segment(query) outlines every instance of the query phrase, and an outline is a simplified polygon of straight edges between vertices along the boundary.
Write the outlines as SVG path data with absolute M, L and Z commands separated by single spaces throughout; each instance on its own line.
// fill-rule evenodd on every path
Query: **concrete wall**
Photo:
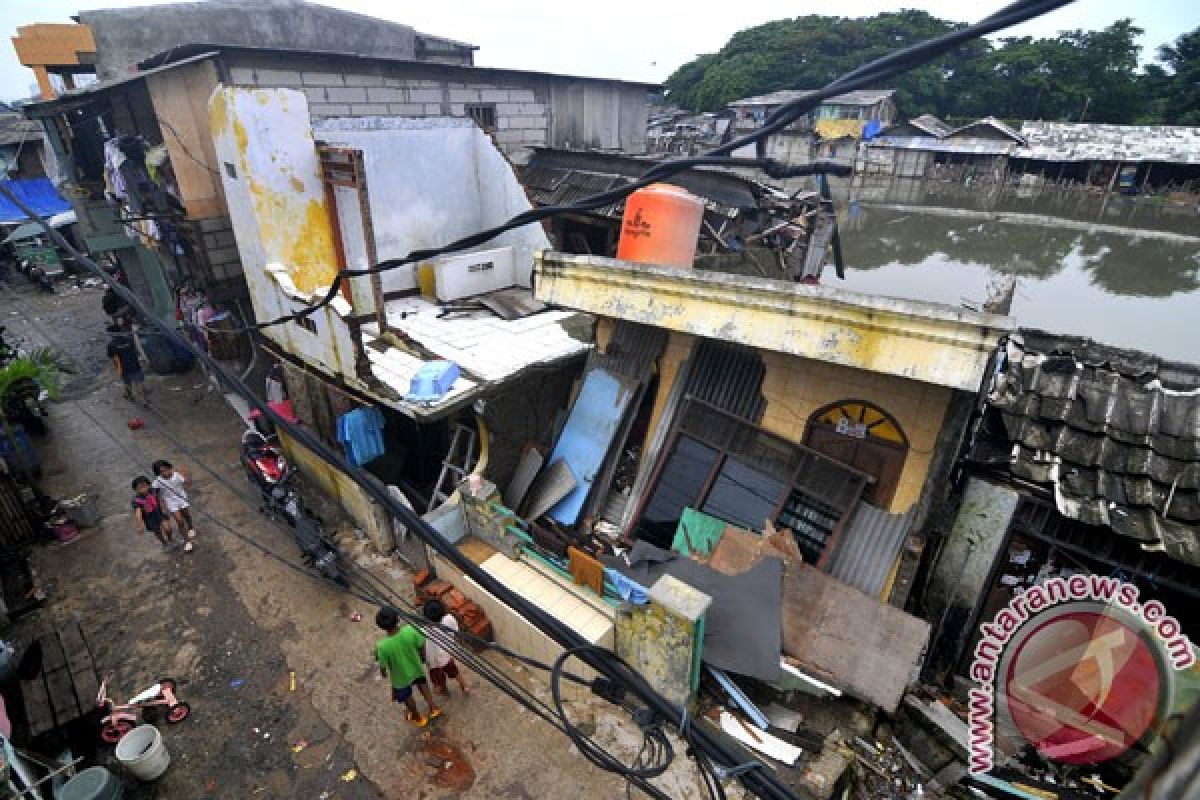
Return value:
M 509 162 L 478 127 L 467 120 L 442 118 L 419 120 L 377 117 L 331 119 L 318 124 L 317 135 L 324 142 L 363 150 L 370 199 L 376 254 L 379 259 L 402 257 L 415 250 L 443 245 L 505 220 L 532 207 Z M 530 286 L 534 253 L 551 245 L 540 225 L 531 225 L 505 233 L 477 249 L 512 247 L 519 283 Z M 368 261 L 356 202 L 343 202 L 338 197 L 348 266 L 365 267 Z M 414 268 L 386 272 L 381 277 L 384 293 L 416 288 Z M 365 304 L 359 304 L 361 288 L 355 287 L 356 313 L 368 313 Z
M 941 676 L 953 669 L 960 648 L 970 641 L 974 633 L 970 623 L 998 554 L 1005 543 L 1009 527 L 1019 501 L 1019 494 L 1013 489 L 972 477 L 967 482 L 954 524 L 937 557 L 925 594 L 924 617 L 933 623 L 934 629 L 927 669 Z
M 893 415 L 908 438 L 910 447 L 898 485 L 889 510 L 898 513 L 906 511 L 920 498 L 936 448 L 938 437 L 952 392 L 948 388 L 878 373 L 767 351 L 762 353 L 766 369 L 763 390 L 767 405 L 762 427 L 796 443 L 802 443 L 809 416 L 822 406 L 842 400 L 857 399 L 874 403 Z
M 336 272 L 336 256 L 309 118 L 303 95 L 297 92 L 263 92 L 218 88 L 210 101 L 211 124 L 228 207 L 256 318 L 261 321 L 296 312 L 326 290 Z M 309 318 L 312 328 L 293 322 L 268 328 L 264 333 L 286 351 L 336 376 L 355 376 L 354 342 L 345 319 L 352 309 L 341 297 Z
M 471 63 L 471 49 L 455 47 L 450 41 L 420 35 L 409 26 L 298 0 L 211 0 L 199 2 L 80 12 L 79 19 L 91 28 L 95 40 L 96 70 L 102 80 L 127 74 L 138 63 L 177 46 L 210 44 L 237 45 L 267 48 L 284 48 L 315 52 L 341 52 L 404 60 L 422 59 L 428 53 L 441 60 L 457 57 L 460 63 Z
M 466 116 L 468 103 L 494 105 L 497 125 L 493 136 L 500 149 L 516 160 L 525 160 L 531 147 L 544 146 L 609 149 L 635 153 L 645 152 L 645 128 L 648 106 L 645 86 L 503 70 L 394 62 L 335 56 L 316 56 L 299 53 L 258 53 L 232 50 L 226 54 L 230 82 L 242 86 L 295 88 L 306 93 L 313 118 L 360 116 L 400 116 L 405 117 Z

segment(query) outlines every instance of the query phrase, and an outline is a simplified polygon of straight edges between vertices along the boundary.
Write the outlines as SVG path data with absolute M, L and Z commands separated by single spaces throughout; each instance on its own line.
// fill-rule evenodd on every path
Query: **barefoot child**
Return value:
M 190 511 L 190 506 L 186 486 L 190 482 L 190 478 L 182 468 L 174 468 L 172 464 L 165 460 L 158 460 L 152 465 L 155 476 L 152 486 L 158 493 L 166 512 L 172 517 L 178 530 L 186 536 L 184 552 L 192 552 L 194 546 L 192 540 L 196 535 Z
M 376 625 L 389 635 L 377 642 L 375 655 L 382 675 L 391 679 L 393 701 L 404 704 L 407 710 L 406 719 L 417 727 L 425 727 L 429 721 L 442 715 L 441 709 L 436 705 L 428 688 L 420 651 L 425 642 L 425 636 L 409 623 L 400 629 L 398 612 L 392 607 L 382 607 L 376 616 Z M 429 707 L 429 718 L 421 716 L 413 696 L 414 686 L 420 691 Z
M 437 642 L 432 636 L 427 638 L 426 649 L 426 662 L 428 666 L 429 678 L 438 694 L 448 695 L 448 678 L 456 679 L 464 696 L 470 693 L 462 672 L 444 645 Z M 438 635 L 454 637 L 460 628 L 455 617 L 447 612 L 442 603 L 436 600 L 429 600 L 422 609 L 426 619 L 440 626 L 441 630 Z
M 140 536 L 147 530 L 151 531 L 160 542 L 164 551 L 171 549 L 173 538 L 169 523 L 166 519 L 157 492 L 152 490 L 150 480 L 145 476 L 139 476 L 132 480 L 132 487 L 135 493 L 131 504 L 134 514 L 137 532 Z

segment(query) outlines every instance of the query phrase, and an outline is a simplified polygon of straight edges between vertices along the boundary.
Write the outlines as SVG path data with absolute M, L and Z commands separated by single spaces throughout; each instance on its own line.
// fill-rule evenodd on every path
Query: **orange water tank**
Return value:
M 704 211 L 703 202 L 685 189 L 673 185 L 657 183 L 638 190 L 629 196 L 626 202 L 621 233 L 617 253 L 618 259 L 676 267 L 692 267 Z

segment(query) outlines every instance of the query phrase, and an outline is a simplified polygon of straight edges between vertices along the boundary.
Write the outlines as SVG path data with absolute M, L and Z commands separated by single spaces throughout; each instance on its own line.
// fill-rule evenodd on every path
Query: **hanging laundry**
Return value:
M 337 439 L 344 445 L 348 459 L 359 466 L 383 455 L 385 448 L 382 434 L 385 422 L 382 413 L 376 407 L 360 407 L 340 416 L 337 421 Z
M 649 598 L 647 589 L 615 569 L 605 567 L 604 574 L 613 585 L 620 597 L 627 602 L 639 605 L 647 603 Z

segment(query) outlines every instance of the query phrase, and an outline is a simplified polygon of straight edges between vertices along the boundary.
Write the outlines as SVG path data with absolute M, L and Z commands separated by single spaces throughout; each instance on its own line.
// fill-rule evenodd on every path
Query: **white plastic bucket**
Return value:
M 170 756 L 159 731 L 152 725 L 142 725 L 135 728 L 123 737 L 117 745 L 115 753 L 118 761 L 136 777 L 143 781 L 152 781 L 161 776 L 169 766 Z

